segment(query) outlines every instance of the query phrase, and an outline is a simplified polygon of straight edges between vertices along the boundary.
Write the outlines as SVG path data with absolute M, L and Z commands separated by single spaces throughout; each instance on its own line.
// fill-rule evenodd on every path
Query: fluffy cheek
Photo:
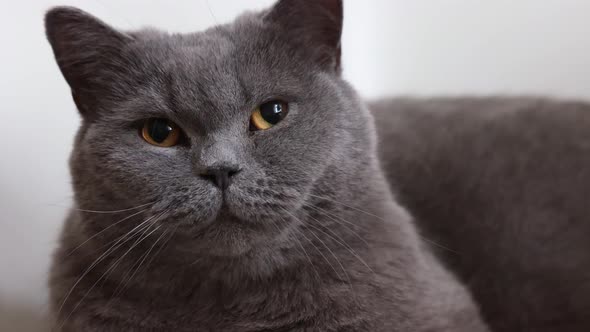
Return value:
M 272 223 L 276 225 L 286 224 L 288 220 L 292 218 L 304 204 L 306 195 L 317 180 L 322 177 L 325 170 L 331 162 L 333 150 L 326 148 L 331 146 L 334 139 L 329 131 L 321 135 L 317 135 L 317 128 L 310 127 L 304 128 L 292 124 L 276 130 L 260 133 L 255 139 L 254 149 L 251 153 L 252 159 L 237 176 L 226 194 L 226 203 L 231 213 L 240 219 L 249 222 Z M 289 118 L 284 121 L 292 120 L 295 124 L 306 119 L 294 116 Z
M 155 215 L 162 214 L 166 224 L 205 225 L 211 222 L 218 213 L 222 205 L 222 196 L 213 185 L 193 174 L 188 153 L 180 148 L 166 149 L 148 146 L 133 134 L 111 133 L 104 130 L 102 132 L 90 131 L 75 152 L 72 162 L 74 179 L 80 179 L 75 192 L 85 194 L 87 201 L 104 205 L 118 204 L 122 208 L 153 202 L 151 212 Z M 120 137 L 118 141 L 106 140 L 111 137 Z
M 226 204 L 231 214 L 246 222 L 255 223 L 272 223 L 276 225 L 284 225 L 301 208 L 304 203 L 307 194 L 317 179 L 323 172 L 327 164 L 327 159 L 313 158 L 313 153 L 307 154 L 290 154 L 286 151 L 286 156 L 281 159 L 267 159 L 266 164 L 260 163 L 255 167 L 250 167 L 239 173 L 225 195 Z M 297 159 L 291 157 L 300 155 Z
M 187 226 L 193 229 L 198 230 L 206 227 L 213 223 L 222 207 L 223 199 L 221 193 L 210 185 L 196 181 L 185 181 L 189 183 L 181 184 L 179 183 L 169 184 L 161 190 L 160 198 L 153 208 L 155 210 L 160 211 L 166 215 L 168 223 L 183 226 Z
M 305 187 L 300 183 L 291 182 L 285 179 L 277 179 L 260 178 L 250 180 L 236 181 L 235 185 L 231 186 L 226 195 L 226 203 L 231 214 L 246 222 L 259 222 L 270 221 L 279 225 L 287 220 L 289 215 L 300 208 L 302 201 L 300 198 L 304 195 Z

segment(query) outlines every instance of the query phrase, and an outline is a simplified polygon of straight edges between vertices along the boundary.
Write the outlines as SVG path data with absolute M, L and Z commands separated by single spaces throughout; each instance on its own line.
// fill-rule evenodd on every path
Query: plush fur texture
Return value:
M 494 331 L 577 332 L 590 331 L 590 184 L 590 105 L 582 102 L 563 102 L 537 98 L 469 98 L 421 99 L 401 98 L 374 103 L 371 107 L 377 120 L 382 162 L 393 189 L 415 217 L 418 225 L 427 237 L 452 250 L 436 250 L 437 255 L 443 259 L 469 288 L 480 305 L 484 317 Z
M 308 1 L 283 0 L 267 11 L 243 15 L 233 23 L 190 34 L 170 34 L 155 30 L 120 32 L 77 8 L 55 8 L 46 15 L 47 34 L 61 70 L 71 89 L 82 119 L 70 162 L 76 205 L 67 221 L 50 275 L 51 303 L 55 331 L 435 331 L 474 332 L 487 331 L 469 294 L 430 253 L 417 234 L 409 215 L 394 201 L 377 160 L 375 131 L 371 115 L 339 73 L 342 2 L 337 0 Z M 161 116 L 177 123 L 185 133 L 183 143 L 170 149 L 148 145 L 137 132 L 142 120 Z M 281 99 L 289 103 L 290 111 L 284 121 L 265 131 L 249 132 L 249 116 L 256 107 L 269 99 Z M 200 175 L 200 169 L 233 164 L 241 169 L 224 192 Z

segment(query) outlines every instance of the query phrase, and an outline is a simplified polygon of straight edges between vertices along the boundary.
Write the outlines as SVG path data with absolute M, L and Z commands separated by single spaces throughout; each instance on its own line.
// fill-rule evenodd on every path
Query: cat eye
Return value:
M 275 125 L 279 122 L 284 119 L 288 112 L 288 103 L 278 100 L 274 100 L 262 104 L 255 109 L 251 116 L 250 121 L 250 130 L 254 131 L 259 130 L 265 130 L 270 128 Z
M 145 121 L 141 130 L 141 137 L 147 142 L 155 146 L 162 147 L 171 147 L 178 144 L 181 134 L 180 128 L 172 122 L 163 118 L 153 118 L 145 120 Z

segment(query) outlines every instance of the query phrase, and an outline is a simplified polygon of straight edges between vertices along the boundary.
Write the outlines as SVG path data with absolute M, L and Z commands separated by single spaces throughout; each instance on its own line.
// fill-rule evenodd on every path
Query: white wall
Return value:
M 546 93 L 559 96 L 590 97 L 590 0 L 491 0 L 485 1 L 459 0 L 430 1 L 422 0 L 346 0 L 344 44 L 344 74 L 364 95 L 369 97 L 400 93 L 428 94 L 491 93 Z M 46 297 L 45 281 L 50 252 L 71 196 L 66 162 L 78 120 L 68 89 L 59 72 L 43 35 L 42 14 L 50 5 L 67 4 L 78 6 L 121 28 L 136 28 L 147 24 L 173 31 L 191 31 L 229 20 L 243 10 L 263 7 L 273 0 L 208 0 L 172 1 L 161 0 L 141 1 L 88 0 L 84 1 L 29 0 L 25 1 L 3 1 L 0 5 L 0 322 L 6 308 L 20 305 L 41 311 Z

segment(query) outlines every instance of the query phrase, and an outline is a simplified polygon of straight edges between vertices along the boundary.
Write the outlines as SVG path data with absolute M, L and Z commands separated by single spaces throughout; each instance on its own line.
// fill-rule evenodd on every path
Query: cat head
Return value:
M 311 192 L 327 194 L 351 188 L 373 154 L 370 117 L 340 75 L 340 39 L 342 27 L 342 0 L 281 0 L 273 7 L 260 13 L 245 14 L 232 23 L 189 34 L 171 34 L 155 30 L 128 32 L 118 31 L 93 16 L 74 8 L 61 7 L 50 10 L 46 17 L 46 31 L 60 69 L 70 87 L 82 121 L 70 162 L 77 207 L 90 210 L 124 208 L 149 203 L 149 213 L 164 227 L 180 227 L 198 245 L 216 255 L 241 255 L 263 243 L 267 244 L 297 224 L 297 212 L 309 201 Z

